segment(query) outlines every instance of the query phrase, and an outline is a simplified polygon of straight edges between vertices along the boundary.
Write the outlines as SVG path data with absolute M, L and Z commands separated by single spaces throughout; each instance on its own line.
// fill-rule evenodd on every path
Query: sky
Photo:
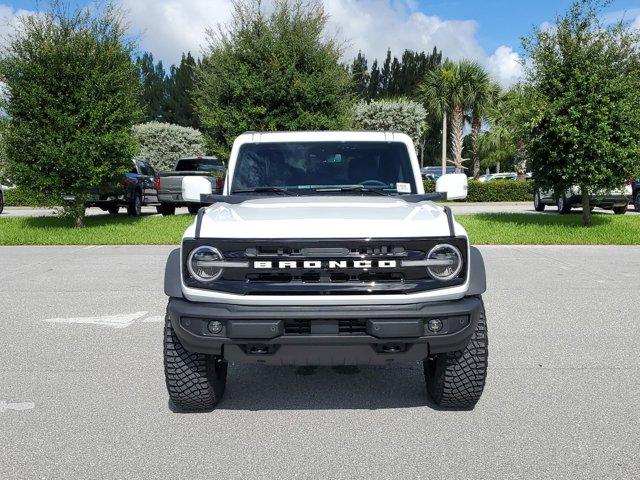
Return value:
M 444 55 L 453 59 L 469 58 L 479 61 L 505 87 L 514 83 L 522 76 L 521 57 L 521 36 L 529 34 L 534 26 L 542 26 L 550 22 L 570 4 L 569 0 L 322 0 L 330 18 L 329 34 L 335 34 L 345 41 L 343 60 L 348 62 L 361 50 L 370 59 L 384 57 L 388 48 L 398 56 L 406 49 L 431 51 L 435 45 L 442 50 Z M 149 51 L 168 65 L 179 61 L 182 52 L 187 50 L 199 56 L 205 44 L 205 29 L 229 22 L 231 0 L 116 0 L 128 13 L 132 33 L 138 40 L 140 51 Z M 0 0 L 0 41 L 12 27 L 16 17 L 46 8 L 47 0 Z M 622 17 L 640 28 L 640 0 L 614 0 L 605 13 L 606 18 L 614 19 Z M 93 4 L 91 0 L 72 0 L 78 5 Z M 263 0 L 267 5 L 271 0 Z

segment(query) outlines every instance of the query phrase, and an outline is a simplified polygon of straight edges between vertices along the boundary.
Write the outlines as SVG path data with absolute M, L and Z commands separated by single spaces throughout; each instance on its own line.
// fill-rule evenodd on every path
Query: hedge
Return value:
M 482 182 L 475 180 L 470 180 L 468 194 L 465 202 L 505 202 L 528 201 L 532 200 L 533 196 L 533 182 L 529 181 L 511 180 L 495 180 L 487 182 Z M 424 180 L 425 192 L 435 192 L 435 181 L 431 180 Z
M 43 195 L 31 193 L 19 187 L 14 189 L 4 190 L 4 200 L 6 206 L 43 207 L 50 207 L 62 205 L 61 199 L 56 202 L 52 199 L 48 199 Z

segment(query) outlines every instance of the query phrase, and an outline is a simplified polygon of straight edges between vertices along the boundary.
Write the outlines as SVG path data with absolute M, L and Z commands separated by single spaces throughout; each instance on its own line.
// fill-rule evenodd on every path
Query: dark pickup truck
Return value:
M 157 179 L 156 171 L 145 159 L 133 159 L 131 170 L 123 177 L 119 185 L 115 184 L 99 192 L 92 194 L 86 203 L 86 207 L 97 207 L 114 215 L 118 213 L 121 206 L 126 206 L 129 216 L 137 216 L 141 215 L 142 206 L 153 205 L 159 205 L 156 187 Z M 72 201 L 74 197 L 66 194 L 64 200 Z
M 185 202 L 182 196 L 182 181 L 184 177 L 191 176 L 204 176 L 209 177 L 212 184 L 212 189 L 214 193 L 221 191 L 224 181 L 225 167 L 222 161 L 213 156 L 198 156 L 179 159 L 172 170 L 159 173 L 157 182 L 158 198 L 160 205 L 157 210 L 164 215 L 174 215 L 176 207 L 187 206 L 190 213 L 195 214 L 203 204 Z

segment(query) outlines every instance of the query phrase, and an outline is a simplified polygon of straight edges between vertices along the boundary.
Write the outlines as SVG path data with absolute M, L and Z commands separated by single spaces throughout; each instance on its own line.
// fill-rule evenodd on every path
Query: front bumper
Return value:
M 283 365 L 357 365 L 420 361 L 433 354 L 459 350 L 466 346 L 475 328 L 483 307 L 481 298 L 473 296 L 453 301 L 399 305 L 331 306 L 262 306 L 258 307 L 224 304 L 196 303 L 176 298 L 169 299 L 168 311 L 173 328 L 184 347 L 190 351 L 223 356 L 229 362 Z M 432 333 L 426 325 L 433 319 L 442 321 L 442 330 Z M 221 321 L 222 331 L 214 335 L 208 328 L 211 321 Z

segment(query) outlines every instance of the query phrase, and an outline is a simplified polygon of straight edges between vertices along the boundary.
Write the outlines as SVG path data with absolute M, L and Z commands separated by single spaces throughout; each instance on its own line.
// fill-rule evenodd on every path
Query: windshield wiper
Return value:
M 232 194 L 253 193 L 274 193 L 279 195 L 292 196 L 297 196 L 297 194 L 287 189 L 276 187 L 254 187 L 256 188 L 236 189 L 231 192 Z
M 361 186 L 350 186 L 348 187 L 331 187 L 315 189 L 314 191 L 322 193 L 333 192 L 353 192 L 370 193 L 375 195 L 388 196 L 390 195 L 382 191 L 371 189 Z

